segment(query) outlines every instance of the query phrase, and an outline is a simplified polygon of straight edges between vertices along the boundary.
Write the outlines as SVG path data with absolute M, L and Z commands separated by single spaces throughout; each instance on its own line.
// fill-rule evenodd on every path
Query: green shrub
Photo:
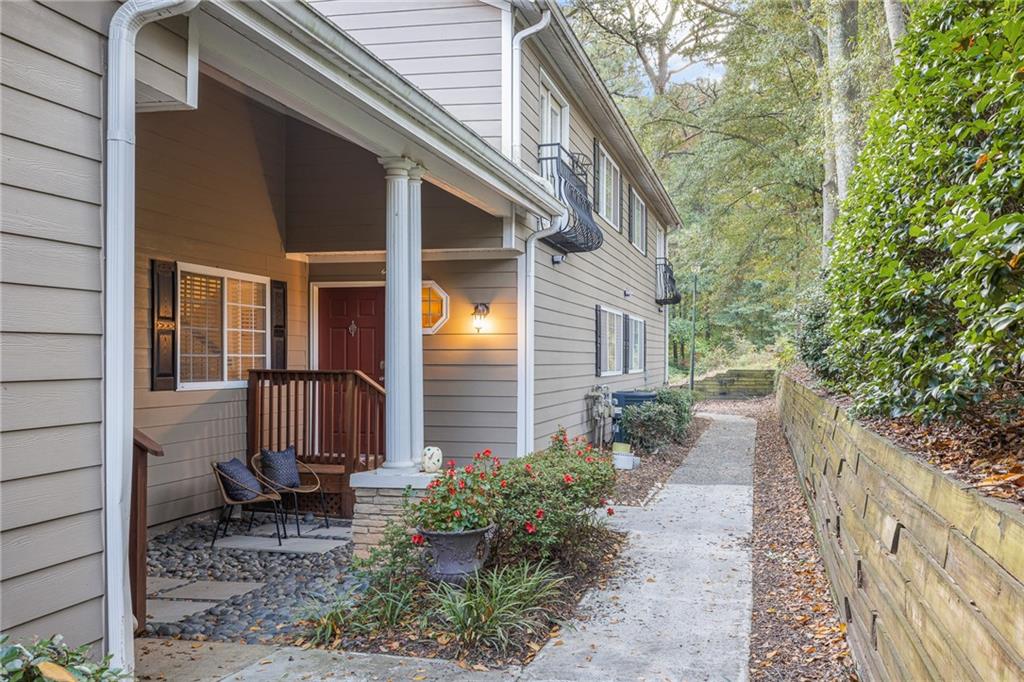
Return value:
M 30 645 L 11 644 L 7 636 L 0 636 L 0 678 L 12 682 L 34 682 L 55 679 L 67 679 L 68 675 L 84 682 L 104 682 L 131 678 L 129 674 L 117 669 L 110 668 L 110 655 L 98 662 L 90 659 L 88 645 L 73 649 L 67 646 L 59 634 L 49 639 L 40 640 Z
M 956 412 L 1019 379 L 1024 359 L 1024 212 L 1024 172 L 1021 165 L 1024 148 L 1024 5 L 1017 0 L 930 0 L 915 8 L 894 74 L 893 88 L 878 98 L 869 123 L 867 139 L 835 230 L 831 271 L 827 284 L 831 305 L 831 359 L 860 410 L 929 418 Z
M 614 469 L 610 459 L 594 451 L 582 438 L 569 439 L 561 429 L 552 439 L 552 445 L 546 450 L 506 463 L 501 470 L 497 521 L 499 528 L 495 549 L 500 558 L 570 560 L 576 549 L 577 531 L 591 522 L 592 509 L 601 505 L 614 486 Z
M 814 374 L 823 379 L 828 380 L 835 377 L 835 370 L 828 355 L 828 351 L 832 344 L 832 338 L 829 330 L 830 308 L 828 299 L 820 286 L 814 286 L 802 294 L 798 300 L 796 309 L 797 327 L 795 336 L 798 357 Z
M 330 645 L 344 634 L 366 634 L 396 626 L 417 614 L 416 601 L 422 597 L 421 585 L 426 574 L 422 551 L 414 545 L 405 524 L 391 521 L 386 525 L 381 544 L 371 549 L 368 558 L 352 560 L 352 573 L 359 587 L 327 606 L 316 609 L 307 619 L 310 623 L 308 638 L 314 645 Z
M 643 453 L 651 453 L 668 444 L 676 434 L 676 411 L 672 405 L 654 401 L 628 406 L 622 412 L 622 424 L 629 435 L 629 439 L 635 451 Z
M 506 653 L 513 639 L 523 634 L 536 633 L 546 628 L 553 604 L 557 601 L 560 585 L 564 580 L 549 566 L 522 562 L 516 565 L 482 571 L 471 577 L 462 588 L 443 583 L 437 584 L 433 589 L 432 600 L 441 625 L 451 633 L 463 648 L 484 647 Z
M 671 407 L 674 414 L 674 423 L 671 436 L 676 442 L 681 442 L 685 436 L 692 421 L 694 400 L 691 392 L 687 389 L 667 387 L 659 387 L 656 391 L 656 402 Z

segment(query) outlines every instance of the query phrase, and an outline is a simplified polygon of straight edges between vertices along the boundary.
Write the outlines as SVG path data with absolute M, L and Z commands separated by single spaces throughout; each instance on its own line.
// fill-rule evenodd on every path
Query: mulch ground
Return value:
M 888 439 L 911 454 L 932 464 L 951 477 L 975 489 L 981 494 L 1015 504 L 1024 512 L 1024 410 L 1014 419 L 1008 419 L 990 405 L 982 404 L 964 412 L 960 419 L 923 423 L 911 417 L 893 418 L 877 417 L 863 418 L 859 421 L 869 429 Z M 805 367 L 799 365 L 787 370 L 788 375 L 847 409 L 853 404 L 850 397 L 829 392 Z
M 793 459 L 782 432 L 773 397 L 742 401 L 708 401 L 697 404 L 698 410 L 742 415 L 757 419 L 754 468 L 754 502 L 752 548 L 753 570 L 753 609 L 749 671 L 751 680 L 857 680 L 845 635 L 845 626 L 840 620 L 829 594 L 829 582 L 816 545 L 804 498 L 800 489 Z
M 555 646 L 560 645 L 561 624 L 576 617 L 580 601 L 589 590 L 606 586 L 625 566 L 618 558 L 627 535 L 601 524 L 595 524 L 587 530 L 588 536 L 576 542 L 583 550 L 570 561 L 564 558 L 559 562 L 559 573 L 565 577 L 558 600 L 544 606 L 547 610 L 547 626 L 531 632 L 512 633 L 508 647 L 503 653 L 478 646 L 463 649 L 452 635 L 429 621 L 425 599 L 430 584 L 424 580 L 420 585 L 421 593 L 402 626 L 369 634 L 344 634 L 330 648 L 345 651 L 447 659 L 468 670 L 483 671 L 496 667 L 528 664 L 550 639 Z M 309 646 L 302 637 L 288 642 L 299 646 Z
M 610 503 L 625 506 L 642 506 L 651 499 L 652 495 L 663 487 L 665 483 L 678 466 L 682 463 L 711 421 L 705 418 L 695 417 L 691 423 L 683 442 L 669 446 L 656 455 L 641 455 L 639 467 L 629 470 L 617 470 L 614 491 Z

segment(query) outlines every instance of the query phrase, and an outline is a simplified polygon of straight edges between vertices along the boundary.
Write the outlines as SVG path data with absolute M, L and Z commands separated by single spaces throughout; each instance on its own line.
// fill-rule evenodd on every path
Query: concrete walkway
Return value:
M 645 508 L 619 508 L 613 525 L 630 533 L 624 574 L 606 588 L 586 596 L 579 621 L 564 627 L 562 636 L 547 645 L 527 668 L 485 672 L 464 671 L 450 662 L 367 654 L 352 654 L 298 649 L 205 644 L 195 648 L 188 642 L 165 643 L 149 639 L 140 669 L 152 679 L 166 670 L 168 680 L 417 680 L 517 680 L 523 682 L 636 682 L 747 679 L 751 609 L 752 458 L 756 425 L 754 419 L 718 414 L 705 416 L 714 419 L 685 461 L 654 500 Z M 171 665 L 183 657 L 187 663 L 172 672 L 157 664 Z M 215 669 L 203 664 L 208 658 L 222 658 Z M 181 676 L 185 669 L 197 676 Z
M 657 497 L 645 508 L 621 508 L 614 525 L 631 533 L 625 556 L 633 563 L 628 576 L 606 590 L 589 594 L 583 605 L 592 618 L 565 633 L 563 646 L 546 646 L 520 679 L 541 682 L 567 681 L 742 680 L 747 678 L 752 594 L 751 558 L 749 540 L 752 528 L 752 463 L 756 421 L 747 418 L 723 415 L 701 415 L 715 419 Z

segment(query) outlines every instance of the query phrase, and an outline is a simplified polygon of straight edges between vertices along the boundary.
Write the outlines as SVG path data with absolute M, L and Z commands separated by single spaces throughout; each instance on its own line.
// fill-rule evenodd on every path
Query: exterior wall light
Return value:
M 485 328 L 485 320 L 490 311 L 489 305 L 485 303 L 478 303 L 474 305 L 473 318 L 473 325 L 477 333 L 479 333 Z

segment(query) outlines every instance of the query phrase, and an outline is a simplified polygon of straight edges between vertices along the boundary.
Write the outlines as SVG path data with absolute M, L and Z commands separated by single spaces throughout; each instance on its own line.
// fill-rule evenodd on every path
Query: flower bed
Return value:
M 623 539 L 602 521 L 615 511 L 604 504 L 615 479 L 610 458 L 593 450 L 582 438 L 571 439 L 561 430 L 546 450 L 503 464 L 487 451 L 476 454 L 473 463 L 457 469 L 452 461 L 419 500 L 406 499 L 404 522 L 389 525 L 382 544 L 353 566 L 363 588 L 309 614 L 307 635 L 295 643 L 332 648 L 457 659 L 476 666 L 525 663 L 532 659 L 562 620 L 568 618 L 587 589 L 607 579 Z M 459 580 L 438 573 L 433 557 L 437 555 L 438 534 L 461 534 L 491 527 L 480 569 Z

